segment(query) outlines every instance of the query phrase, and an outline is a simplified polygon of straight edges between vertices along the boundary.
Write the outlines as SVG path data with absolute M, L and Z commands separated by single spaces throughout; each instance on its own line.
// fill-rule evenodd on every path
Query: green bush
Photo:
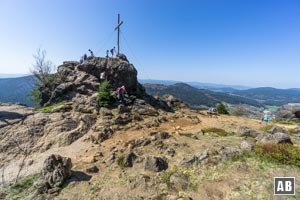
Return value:
M 219 114 L 229 114 L 229 113 L 224 104 L 222 103 L 221 103 L 217 105 L 216 109 Z
M 254 149 L 254 153 L 261 158 L 267 160 L 282 164 L 293 165 L 300 167 L 300 149 L 292 145 L 288 144 L 274 144 L 268 143 L 270 144 L 262 144 L 256 145 Z
M 98 96 L 98 103 L 100 107 L 106 107 L 110 106 L 113 100 L 112 95 L 111 96 L 112 91 L 110 87 L 109 81 L 105 80 L 104 82 L 99 85 Z

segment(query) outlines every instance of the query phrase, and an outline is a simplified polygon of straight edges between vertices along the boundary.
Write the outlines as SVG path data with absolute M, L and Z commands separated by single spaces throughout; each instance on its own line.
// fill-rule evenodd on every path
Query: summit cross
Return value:
M 115 30 L 117 30 L 117 56 L 120 52 L 120 38 L 119 40 L 120 34 L 120 27 L 123 23 L 123 21 L 120 21 L 120 14 L 118 14 L 118 23 L 116 27 L 115 26 Z

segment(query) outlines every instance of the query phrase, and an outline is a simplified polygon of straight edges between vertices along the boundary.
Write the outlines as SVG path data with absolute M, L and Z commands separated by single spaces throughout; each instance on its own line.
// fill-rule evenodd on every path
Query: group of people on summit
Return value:
M 116 53 L 116 50 L 114 46 L 112 49 L 108 50 L 106 50 L 106 58 L 110 57 L 109 56 L 109 52 L 111 54 L 111 58 L 112 56 L 113 58 Z M 87 60 L 88 57 L 87 54 L 84 54 L 80 59 L 80 63 L 82 63 Z M 90 57 L 94 57 L 94 54 L 92 50 L 90 49 L 88 49 L 89 53 L 90 53 Z

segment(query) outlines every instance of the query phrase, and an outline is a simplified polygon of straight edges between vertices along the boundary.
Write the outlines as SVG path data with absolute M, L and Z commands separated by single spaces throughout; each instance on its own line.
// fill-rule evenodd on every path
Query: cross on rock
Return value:
M 117 56 L 120 52 L 120 42 L 119 38 L 120 34 L 120 27 L 123 23 L 123 21 L 120 21 L 120 14 L 118 14 L 118 23 L 116 27 L 115 26 L 115 30 L 117 30 Z

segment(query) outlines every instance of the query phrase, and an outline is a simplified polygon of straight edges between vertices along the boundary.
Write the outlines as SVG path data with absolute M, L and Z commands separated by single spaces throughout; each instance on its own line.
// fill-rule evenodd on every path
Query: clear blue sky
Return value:
M 19 74 L 28 73 L 31 65 L 34 61 L 32 56 L 40 46 L 47 51 L 47 57 L 58 66 L 65 60 L 77 60 L 90 48 L 99 56 L 105 56 L 105 50 L 115 46 L 116 34 L 113 30 L 117 22 L 117 14 L 120 13 L 124 22 L 122 26 L 121 49 L 138 70 L 139 78 L 206 82 L 255 86 L 272 86 L 281 88 L 300 87 L 300 0 L 294 0 L 151 0 L 53 0 L 0 0 L 0 73 L 12 74 Z

